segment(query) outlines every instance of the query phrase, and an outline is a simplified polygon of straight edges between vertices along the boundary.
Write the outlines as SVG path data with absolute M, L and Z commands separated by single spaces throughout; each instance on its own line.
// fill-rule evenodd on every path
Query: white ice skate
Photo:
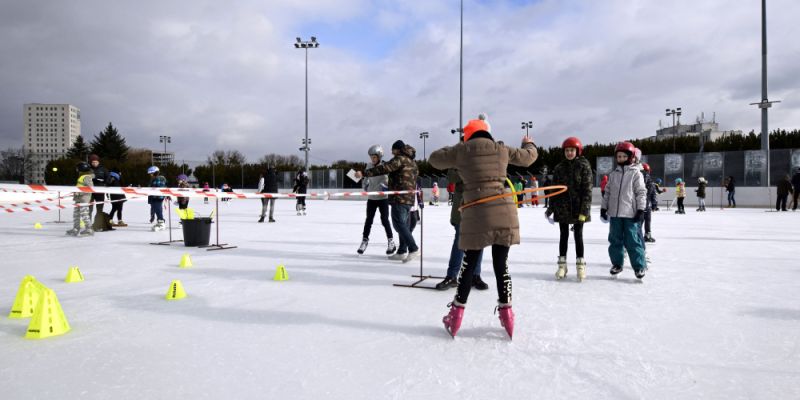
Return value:
M 388 255 L 392 255 L 397 249 L 397 248 L 393 240 L 394 239 L 389 239 L 388 242 L 386 253 Z
M 357 251 L 358 254 L 363 254 L 368 246 L 369 240 L 368 238 L 363 238 L 361 243 Z
M 585 279 L 586 275 L 586 263 L 584 258 L 578 258 L 576 261 L 576 265 L 578 281 L 581 282 Z
M 561 280 L 566 277 L 568 271 L 567 266 L 567 262 L 566 257 L 560 256 L 559 255 L 558 262 L 558 269 L 555 276 L 557 280 Z
M 155 232 L 162 231 L 165 229 L 164 221 L 163 220 L 159 220 L 156 224 L 153 225 L 151 229 Z

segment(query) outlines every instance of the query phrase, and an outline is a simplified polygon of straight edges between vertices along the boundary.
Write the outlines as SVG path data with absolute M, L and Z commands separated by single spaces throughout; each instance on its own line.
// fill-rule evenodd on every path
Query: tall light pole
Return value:
M 309 146 L 310 142 L 308 138 L 308 49 L 320 47 L 315 36 L 311 36 L 310 41 L 304 41 L 299 37 L 296 38 L 296 43 L 294 43 L 295 48 L 305 50 L 305 135 L 303 151 L 305 152 L 305 170 L 307 174 L 309 170 L 308 160 L 310 148 Z
M 172 142 L 171 141 L 171 137 L 162 135 L 161 137 L 160 135 L 160 143 L 164 143 L 164 152 L 161 159 L 161 164 L 163 165 L 165 164 L 164 160 L 166 159 L 167 155 L 167 144 Z
M 533 127 L 532 121 L 527 121 L 529 122 L 522 122 L 522 127 L 520 127 L 526 131 L 526 136 L 529 136 L 529 129 L 532 129 Z
M 676 128 L 676 117 L 677 115 L 678 126 L 679 128 L 680 121 L 679 119 L 682 114 L 681 107 L 674 109 L 666 109 L 666 116 L 672 116 L 673 120 L 673 154 L 676 150 L 676 140 L 678 133 L 678 128 Z
M 424 161 L 427 161 L 426 156 L 426 140 L 429 136 L 429 132 L 425 131 L 427 132 L 421 132 L 419 135 L 420 139 L 423 139 L 423 155 Z
M 758 103 L 751 103 L 751 105 L 757 105 L 761 110 L 761 148 L 766 152 L 766 187 L 770 187 L 770 151 L 769 142 L 768 119 L 768 110 L 774 103 L 778 103 L 781 101 L 769 101 L 767 91 L 767 50 L 766 5 L 766 0 L 762 0 L 762 100 Z

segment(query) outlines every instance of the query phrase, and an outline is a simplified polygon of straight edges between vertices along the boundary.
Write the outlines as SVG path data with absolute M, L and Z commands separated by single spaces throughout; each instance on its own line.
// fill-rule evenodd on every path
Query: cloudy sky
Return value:
M 455 0 L 353 0 L 127 1 L 86 0 L 78 2 L 0 0 L 0 147 L 21 146 L 23 103 L 71 103 L 81 108 L 84 138 L 90 139 L 111 120 L 134 147 L 159 148 L 158 136 L 170 134 L 178 159 L 203 160 L 213 150 L 239 149 L 252 161 L 267 153 L 298 154 L 304 130 L 304 51 L 293 48 L 294 38 L 316 36 L 322 46 L 309 51 L 310 136 L 312 140 L 311 163 L 327 163 L 340 159 L 365 160 L 368 146 L 376 142 L 387 147 L 398 138 L 422 148 L 419 132 L 429 131 L 428 151 L 454 142 L 450 130 L 458 125 L 459 2 Z M 759 130 L 759 110 L 747 104 L 760 100 L 760 2 L 719 0 L 603 0 L 465 0 L 464 43 L 464 119 L 487 111 L 496 137 L 513 143 L 520 138 L 520 121 L 534 121 L 533 137 L 537 144 L 554 145 L 575 134 L 587 143 L 653 135 L 668 108 L 683 107 L 685 122 L 715 112 L 722 129 Z M 771 127 L 800 128 L 800 41 L 800 3 L 796 0 L 769 0 L 770 98 L 784 100 L 771 111 Z

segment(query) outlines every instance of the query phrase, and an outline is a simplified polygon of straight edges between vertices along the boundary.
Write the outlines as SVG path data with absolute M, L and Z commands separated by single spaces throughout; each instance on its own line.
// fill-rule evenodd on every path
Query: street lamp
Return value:
M 780 103 L 780 101 L 769 101 L 767 87 L 767 55 L 766 0 L 762 0 L 762 98 L 761 102 L 755 103 L 750 103 L 750 105 L 757 105 L 761 111 L 761 148 L 766 154 L 766 187 L 770 187 L 770 154 L 768 124 L 768 109 L 775 103 Z
M 676 115 L 677 117 L 677 123 L 679 128 L 680 123 L 679 119 L 682 113 L 681 108 L 679 107 L 675 109 L 666 109 L 666 116 L 672 116 L 673 120 L 673 154 L 676 150 L 676 138 L 678 134 L 678 129 L 676 129 Z
M 164 160 L 166 159 L 167 155 L 167 144 L 172 142 L 171 141 L 171 137 L 162 135 L 161 137 L 160 135 L 160 143 L 164 143 L 164 152 L 161 159 L 161 164 L 163 165 L 165 164 Z
M 522 122 L 522 126 L 521 129 L 525 129 L 526 133 L 526 136 L 529 136 L 529 129 L 532 129 L 533 127 L 532 121 L 527 121 L 529 122 Z
M 420 139 L 423 139 L 423 156 L 425 162 L 426 160 L 426 140 L 429 136 L 429 132 L 421 132 L 419 135 Z
M 310 41 L 304 41 L 299 37 L 296 38 L 296 43 L 294 43 L 295 48 L 305 50 L 305 133 L 304 146 L 303 150 L 305 151 L 305 170 L 308 174 L 308 160 L 309 156 L 308 153 L 311 148 L 307 145 L 311 143 L 308 137 L 308 48 L 318 48 L 319 44 L 315 36 L 311 36 Z

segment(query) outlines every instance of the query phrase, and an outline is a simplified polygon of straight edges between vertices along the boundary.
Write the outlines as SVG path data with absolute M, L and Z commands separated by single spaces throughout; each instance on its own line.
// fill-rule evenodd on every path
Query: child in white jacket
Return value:
M 604 193 L 601 210 L 601 219 L 606 222 L 610 219 L 611 224 L 609 234 L 609 254 L 612 265 L 610 272 L 614 277 L 621 272 L 626 249 L 637 279 L 643 279 L 647 267 L 644 248 L 644 243 L 639 234 L 640 226 L 643 221 L 646 204 L 646 188 L 642 174 L 631 165 L 634 150 L 634 146 L 628 142 L 620 142 L 615 149 L 615 154 L 617 166 L 609 176 L 609 180 Z

